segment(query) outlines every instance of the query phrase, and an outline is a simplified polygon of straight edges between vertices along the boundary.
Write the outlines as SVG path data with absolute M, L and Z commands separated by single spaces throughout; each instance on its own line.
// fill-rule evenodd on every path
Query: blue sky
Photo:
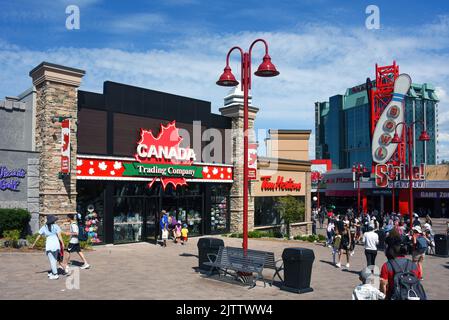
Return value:
M 87 70 L 81 89 L 101 92 L 103 81 L 111 80 L 212 101 L 214 111 L 218 110 L 227 91 L 215 85 L 216 79 L 222 70 L 227 50 L 236 44 L 246 48 L 256 37 L 263 37 L 270 43 L 270 54 L 282 75 L 272 79 L 253 79 L 253 103 L 260 108 L 257 123 L 258 128 L 289 128 L 314 129 L 313 103 L 343 92 L 346 88 L 364 82 L 367 76 L 374 77 L 374 63 L 389 64 L 395 59 L 403 72 L 410 73 L 414 82 L 430 82 L 437 87 L 440 97 L 440 158 L 449 158 L 449 1 L 332 1 L 328 0 L 266 1 L 212 1 L 190 0 L 140 1 L 96 0 L 70 0 L 10 1 L 0 0 L 0 97 L 17 94 L 31 85 L 28 71 L 44 60 Z M 371 4 L 379 6 L 381 29 L 368 31 L 365 26 L 365 8 Z M 66 7 L 72 4 L 80 6 L 81 30 L 66 30 Z M 262 48 L 256 48 L 252 64 L 256 67 L 263 52 Z M 235 59 L 231 65 L 238 70 Z

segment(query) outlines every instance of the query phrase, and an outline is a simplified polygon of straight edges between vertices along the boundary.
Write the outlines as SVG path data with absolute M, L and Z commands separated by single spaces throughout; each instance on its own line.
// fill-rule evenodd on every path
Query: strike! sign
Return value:
M 375 180 L 376 186 L 383 188 L 388 187 L 388 183 L 391 181 L 409 180 L 408 167 L 403 165 L 395 166 L 391 164 L 378 164 L 375 168 Z M 416 166 L 412 168 L 412 181 L 425 181 L 425 164 L 421 164 L 420 166 Z

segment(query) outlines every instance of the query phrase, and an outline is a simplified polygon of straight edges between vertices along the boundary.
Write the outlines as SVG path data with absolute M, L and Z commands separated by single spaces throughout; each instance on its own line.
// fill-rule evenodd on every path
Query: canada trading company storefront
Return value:
M 96 232 L 99 243 L 123 243 L 143 241 L 155 241 L 159 234 L 160 211 L 165 209 L 171 217 L 188 225 L 190 236 L 228 232 L 230 221 L 229 198 L 230 188 L 233 182 L 233 167 L 225 155 L 231 153 L 225 138 L 225 130 L 231 128 L 231 118 L 210 113 L 210 103 L 203 101 L 105 81 L 103 94 L 82 91 L 78 91 L 78 149 L 76 165 L 77 181 L 77 211 L 89 216 L 88 208 L 93 206 L 97 219 L 96 224 L 91 231 Z M 214 140 L 220 150 L 210 148 Z

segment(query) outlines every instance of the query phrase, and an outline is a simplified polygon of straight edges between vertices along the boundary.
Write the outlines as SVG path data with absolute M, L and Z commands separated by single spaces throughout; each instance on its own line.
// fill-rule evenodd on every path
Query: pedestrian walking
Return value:
M 378 234 L 374 232 L 373 226 L 369 226 L 368 231 L 363 236 L 363 240 L 365 252 L 365 254 L 367 262 L 367 266 L 374 266 L 377 254 L 377 247 L 379 243 L 379 238 Z
M 330 247 L 333 242 L 333 240 L 335 232 L 335 227 L 334 222 L 333 220 L 329 220 L 327 227 L 326 233 L 327 237 L 326 245 Z
M 413 247 L 412 256 L 412 260 L 417 264 L 421 274 L 421 278 L 423 275 L 423 264 L 426 251 L 427 253 L 428 247 L 428 241 L 424 235 L 420 226 L 415 226 L 412 230 L 412 243 Z
M 70 272 L 69 266 L 70 262 L 71 254 L 76 252 L 79 255 L 83 262 L 83 265 L 79 268 L 83 269 L 87 269 L 91 267 L 90 266 L 81 250 L 80 246 L 80 242 L 79 238 L 80 230 L 78 223 L 77 215 L 73 214 L 69 214 L 68 217 L 70 220 L 70 228 L 69 232 L 64 233 L 70 237 L 69 244 L 67 250 L 68 253 L 64 269 L 66 273 Z
M 64 245 L 63 240 L 61 234 L 61 230 L 59 226 L 54 223 L 59 219 L 54 215 L 48 215 L 47 218 L 46 224 L 39 230 L 39 234 L 34 242 L 31 247 L 32 248 L 36 245 L 37 241 L 43 236 L 47 237 L 46 238 L 46 242 L 45 253 L 49 260 L 51 270 L 48 274 L 49 280 L 55 280 L 59 278 L 58 273 L 57 263 L 58 257 L 64 249 Z
M 406 249 L 402 242 L 401 238 L 397 231 L 392 230 L 386 240 L 386 249 L 385 253 L 388 260 L 381 268 L 380 277 L 380 291 L 386 295 L 386 300 L 426 300 L 426 295 L 421 283 L 421 273 L 416 263 L 405 257 Z
M 346 255 L 346 261 L 347 259 L 346 268 L 350 268 L 350 255 L 351 239 L 350 234 L 349 227 L 346 225 L 342 233 L 340 249 L 339 260 L 336 266 L 340 268 L 341 266 L 341 257 L 343 254 Z

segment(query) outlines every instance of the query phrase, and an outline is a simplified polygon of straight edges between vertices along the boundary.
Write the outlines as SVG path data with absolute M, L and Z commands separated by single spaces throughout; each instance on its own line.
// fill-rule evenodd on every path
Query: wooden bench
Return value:
M 245 256 L 243 249 L 239 248 L 225 247 L 220 247 L 217 255 L 209 254 L 208 257 L 210 261 L 203 264 L 211 267 L 209 275 L 214 269 L 218 269 L 220 277 L 222 272 L 226 275 L 230 275 L 237 279 L 239 278 L 241 274 L 255 274 L 255 277 L 251 277 L 251 288 L 255 287 L 257 280 L 261 280 L 265 282 L 262 273 L 265 261 L 265 255 L 260 253 L 252 254 L 247 253 Z M 234 271 L 234 273 L 230 273 L 229 270 Z M 213 259 L 214 255 L 216 259 Z

